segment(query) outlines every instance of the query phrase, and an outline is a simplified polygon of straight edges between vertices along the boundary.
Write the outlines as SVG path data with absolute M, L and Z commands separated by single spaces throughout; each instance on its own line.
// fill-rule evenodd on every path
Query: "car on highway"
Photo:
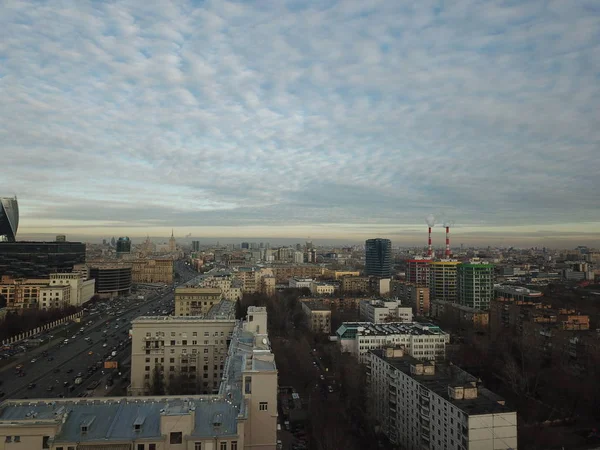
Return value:
M 38 359 L 34 358 L 31 360 L 31 363 L 35 363 L 37 360 Z
M 31 383 L 26 387 L 29 389 L 34 389 L 36 387 L 36 383 Z
M 70 368 L 68 369 L 67 369 L 66 373 L 71 373 L 74 371 L 72 370 L 74 369 Z
M 94 354 L 93 351 L 89 351 L 88 354 L 90 356 L 92 356 Z

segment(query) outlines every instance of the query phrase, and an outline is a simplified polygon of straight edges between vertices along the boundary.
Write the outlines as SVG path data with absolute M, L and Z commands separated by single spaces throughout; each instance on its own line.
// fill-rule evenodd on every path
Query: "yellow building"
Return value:
M 220 302 L 222 297 L 221 289 L 217 288 L 182 287 L 181 287 L 175 289 L 175 316 L 198 316 L 207 313 L 210 309 L 214 305 Z
M 442 300 L 452 302 L 456 302 L 457 298 L 457 269 L 460 262 L 456 260 L 441 260 L 439 261 L 432 261 L 429 263 L 430 269 L 430 295 L 432 300 Z
M 368 277 L 352 276 L 343 276 L 341 279 L 341 288 L 342 292 L 347 293 L 352 293 L 365 294 L 370 291 L 370 282 Z
M 322 296 L 329 295 L 333 295 L 335 291 L 335 286 L 328 283 L 312 281 L 310 285 L 310 290 L 312 295 Z
M 132 261 L 132 283 L 157 283 L 172 284 L 173 282 L 174 266 L 174 261 L 171 259 L 143 259 Z

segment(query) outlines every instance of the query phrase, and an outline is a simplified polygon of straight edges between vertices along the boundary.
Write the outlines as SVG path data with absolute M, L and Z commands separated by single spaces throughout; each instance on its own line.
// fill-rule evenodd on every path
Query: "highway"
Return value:
M 30 352 L 30 359 L 22 363 L 23 368 L 18 371 L 13 367 L 7 368 L 0 373 L 0 392 L 4 394 L 0 400 L 11 398 L 43 398 L 83 396 L 98 381 L 98 386 L 94 391 L 97 396 L 103 391 L 109 392 L 105 385 L 110 376 L 116 385 L 129 385 L 129 379 L 120 379 L 119 372 L 124 376 L 123 363 L 130 361 L 130 344 L 129 333 L 131 321 L 141 315 L 173 315 L 174 305 L 174 294 L 171 286 L 151 295 L 145 300 L 129 299 L 109 300 L 95 304 L 92 308 L 95 312 L 82 319 L 81 328 L 74 336 L 69 336 L 68 343 L 56 342 L 42 353 L 34 351 Z M 180 285 L 198 274 L 178 260 L 175 266 L 180 278 Z M 117 369 L 103 369 L 106 360 L 116 361 L 118 365 Z M 78 385 L 73 384 L 80 374 L 83 381 Z

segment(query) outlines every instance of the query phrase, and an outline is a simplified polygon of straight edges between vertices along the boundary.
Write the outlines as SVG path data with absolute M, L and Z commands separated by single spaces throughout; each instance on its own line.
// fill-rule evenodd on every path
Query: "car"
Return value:
M 36 387 L 36 383 L 31 383 L 26 387 L 29 389 L 34 389 Z
M 330 384 L 328 387 L 328 391 L 329 393 L 333 393 L 333 388 Z
M 70 338 L 74 340 L 75 338 L 76 340 L 76 335 L 74 335 Z
M 93 351 L 89 351 L 88 354 L 90 356 L 92 356 L 94 354 Z
M 70 381 L 64 381 L 63 384 L 64 387 L 68 387 L 70 383 L 68 382 Z
M 104 348 L 107 347 L 107 343 L 105 343 L 107 342 L 103 343 L 102 347 Z
M 38 359 L 34 358 L 31 360 L 31 363 L 35 363 L 37 360 Z
M 18 373 L 18 377 L 22 377 L 26 376 L 26 373 L 22 371 L 21 371 L 19 372 Z
M 74 371 L 72 370 L 74 369 L 70 368 L 68 369 L 67 369 L 66 373 L 71 373 Z
M 46 390 L 49 392 L 53 391 L 54 387 L 55 386 L 49 385 L 51 386 L 48 386 Z
M 325 378 L 323 374 L 321 374 L 320 377 L 321 380 L 324 380 Z

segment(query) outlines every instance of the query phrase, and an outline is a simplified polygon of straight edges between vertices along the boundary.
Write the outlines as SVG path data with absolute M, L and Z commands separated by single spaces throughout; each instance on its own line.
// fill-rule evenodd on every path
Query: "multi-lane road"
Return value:
M 128 376 L 123 370 L 123 365 L 129 361 L 131 352 L 129 334 L 131 321 L 141 315 L 172 315 L 174 298 L 172 286 L 149 295 L 143 302 L 136 299 L 107 301 L 94 306 L 95 313 L 84 316 L 81 322 L 81 327 L 74 336 L 68 336 L 68 343 L 56 340 L 41 353 L 41 350 L 30 352 L 28 359 L 21 363 L 22 368 L 7 367 L 0 374 L 0 390 L 4 395 L 0 400 L 11 398 L 34 398 L 75 397 L 83 395 L 97 385 L 93 392 L 97 395 L 103 390 L 108 390 L 106 384 L 128 385 Z M 176 269 L 180 277 L 181 284 L 198 274 L 181 262 L 176 262 Z M 104 369 L 105 361 L 117 361 L 117 369 Z M 81 384 L 74 383 L 81 374 Z

